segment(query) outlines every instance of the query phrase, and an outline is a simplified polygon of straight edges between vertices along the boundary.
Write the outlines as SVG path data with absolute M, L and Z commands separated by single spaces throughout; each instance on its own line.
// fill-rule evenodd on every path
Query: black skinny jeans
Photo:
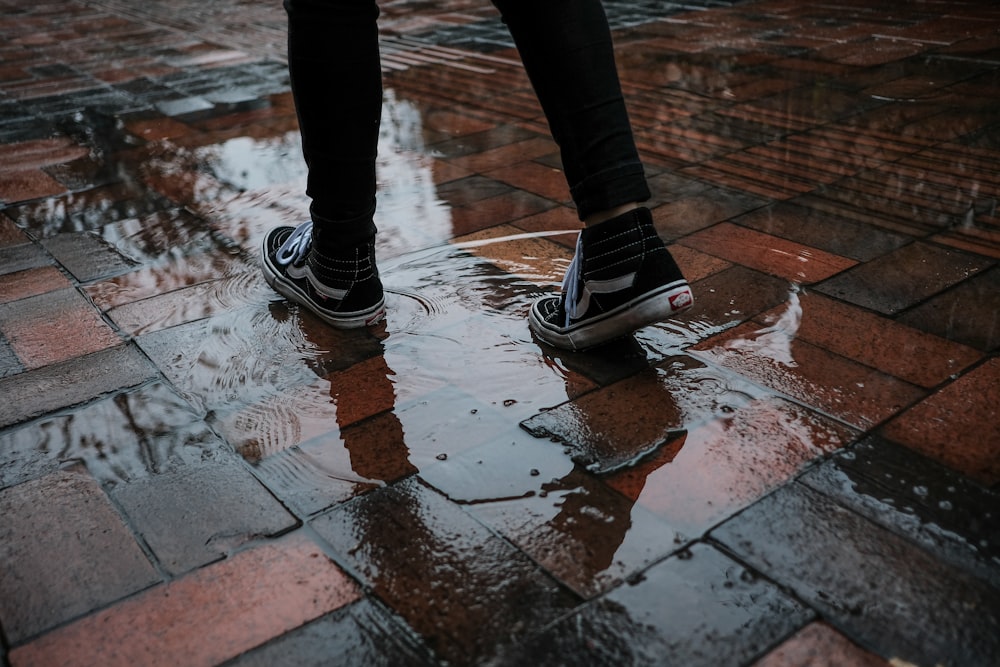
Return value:
M 289 17 L 289 68 L 308 170 L 307 194 L 313 199 L 312 214 L 317 231 L 337 225 L 340 244 L 375 233 L 371 219 L 375 205 L 375 161 L 382 100 L 382 86 L 377 27 L 379 11 L 375 0 L 283 0 Z M 635 144 L 617 73 L 610 31 L 600 0 L 493 0 L 511 33 L 560 151 L 565 175 L 581 220 L 595 212 L 650 198 L 650 194 Z

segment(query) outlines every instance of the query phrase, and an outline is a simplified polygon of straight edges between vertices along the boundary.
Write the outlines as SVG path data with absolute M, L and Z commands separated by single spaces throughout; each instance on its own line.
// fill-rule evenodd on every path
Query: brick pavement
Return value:
M 563 354 L 535 343 L 523 319 L 529 303 L 562 278 L 578 227 L 563 184 L 558 154 L 501 22 L 484 0 L 382 2 L 386 104 L 380 150 L 379 255 L 391 314 L 373 331 L 333 332 L 276 296 L 258 276 L 256 247 L 267 228 L 301 221 L 307 206 L 295 119 L 283 58 L 284 20 L 279 3 L 0 0 L 0 640 L 3 665 L 425 664 L 994 665 L 1000 652 L 1000 486 L 1000 227 L 1000 11 L 989 2 L 883 3 L 607 1 L 626 94 L 651 182 L 656 226 L 695 286 L 697 307 L 684 316 L 592 353 Z

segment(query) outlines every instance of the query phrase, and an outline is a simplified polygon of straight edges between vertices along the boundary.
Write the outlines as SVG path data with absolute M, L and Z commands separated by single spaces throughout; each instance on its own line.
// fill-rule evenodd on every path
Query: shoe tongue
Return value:
M 572 319 L 576 319 L 581 315 L 580 310 L 583 259 L 582 255 L 583 235 L 581 234 L 578 239 L 574 256 L 567 270 L 562 287 L 565 316 L 564 326 L 568 327 Z

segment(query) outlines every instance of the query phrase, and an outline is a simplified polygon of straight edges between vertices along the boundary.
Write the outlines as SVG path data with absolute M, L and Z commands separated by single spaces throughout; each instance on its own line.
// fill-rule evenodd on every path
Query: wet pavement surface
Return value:
M 390 309 L 386 323 L 366 331 L 335 332 L 270 291 L 257 269 L 257 247 L 267 229 L 305 219 L 304 171 L 284 59 L 284 17 L 279 3 L 104 0 L 100 2 L 0 0 L 0 661 L 5 665 L 523 665 L 997 665 L 1000 657 L 1000 12 L 994 2 L 607 1 L 626 94 L 651 182 L 655 223 L 695 287 L 696 306 L 683 316 L 591 353 L 562 353 L 533 340 L 525 320 L 531 300 L 557 289 L 579 230 L 553 143 L 503 26 L 484 0 L 383 2 L 385 104 L 380 151 L 379 257 Z

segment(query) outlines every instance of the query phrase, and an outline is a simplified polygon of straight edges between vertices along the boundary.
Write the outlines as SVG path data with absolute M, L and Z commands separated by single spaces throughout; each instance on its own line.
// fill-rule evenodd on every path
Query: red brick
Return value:
M 24 234 L 10 218 L 0 215 L 0 248 L 8 247 L 18 245 L 29 243 L 30 239 Z
M 855 261 L 729 223 L 720 223 L 708 229 L 684 238 L 681 244 L 772 275 L 782 277 L 792 282 L 809 284 L 820 281 L 855 265 Z
M 774 390 L 790 396 L 827 414 L 833 415 L 861 429 L 867 429 L 892 417 L 926 394 L 920 389 L 908 383 L 795 338 L 781 324 L 765 328 L 751 322 L 696 345 L 698 356 L 737 372 Z
M 565 202 L 570 201 L 570 192 L 563 173 L 561 170 L 546 166 L 537 162 L 528 161 L 502 167 L 489 171 L 485 175 L 489 177 L 554 201 Z
M 827 624 L 820 622 L 814 622 L 801 630 L 763 658 L 755 663 L 753 667 L 890 667 L 891 663 L 859 647 Z
M 506 145 L 465 156 L 452 158 L 449 161 L 457 165 L 479 173 L 483 173 L 498 168 L 504 167 L 522 161 L 545 156 L 554 152 L 558 149 L 551 140 L 539 137 Z
M 1000 358 L 994 358 L 935 393 L 888 424 L 883 431 L 886 437 L 912 448 L 987 485 L 994 485 L 1000 482 Z
M 132 134 L 148 141 L 155 141 L 183 136 L 193 132 L 189 126 L 174 119 L 166 117 L 160 117 L 152 119 L 132 121 L 126 124 L 126 129 Z
M 38 368 L 115 346 L 122 342 L 95 310 L 72 287 L 1 305 L 0 327 L 20 360 L 29 368 Z
M 243 551 L 228 559 L 156 588 L 57 630 L 11 652 L 11 666 L 44 665 L 67 667 L 78 665 L 170 667 L 181 665 L 192 667 L 216 665 L 361 597 L 358 587 L 306 537 L 299 533 Z
M 56 268 L 51 266 L 47 266 L 17 272 L 5 275 L 0 282 L 0 304 L 1 304 L 66 288 L 71 287 L 69 280 Z
M 90 153 L 88 148 L 74 144 L 71 140 L 64 138 L 55 138 L 4 145 L 0 145 L 0 175 L 9 172 L 29 171 L 38 169 L 42 167 L 69 162 L 86 156 Z
M 609 478 L 608 484 L 659 516 L 684 535 L 696 535 L 795 476 L 809 462 L 850 444 L 857 435 L 852 429 L 782 399 L 765 397 L 729 408 L 710 421 L 696 422 L 681 436 L 647 459 Z
M 803 340 L 925 388 L 932 388 L 979 360 L 982 355 L 976 350 L 923 332 L 866 310 L 816 294 L 805 293 L 798 296 L 802 311 L 798 329 L 792 334 Z M 780 318 L 785 309 L 780 307 L 757 318 L 765 324 L 772 324 Z
M 43 171 L 35 169 L 35 170 L 16 171 L 0 173 L 0 200 L 9 204 L 62 194 L 67 191 L 65 187 Z

